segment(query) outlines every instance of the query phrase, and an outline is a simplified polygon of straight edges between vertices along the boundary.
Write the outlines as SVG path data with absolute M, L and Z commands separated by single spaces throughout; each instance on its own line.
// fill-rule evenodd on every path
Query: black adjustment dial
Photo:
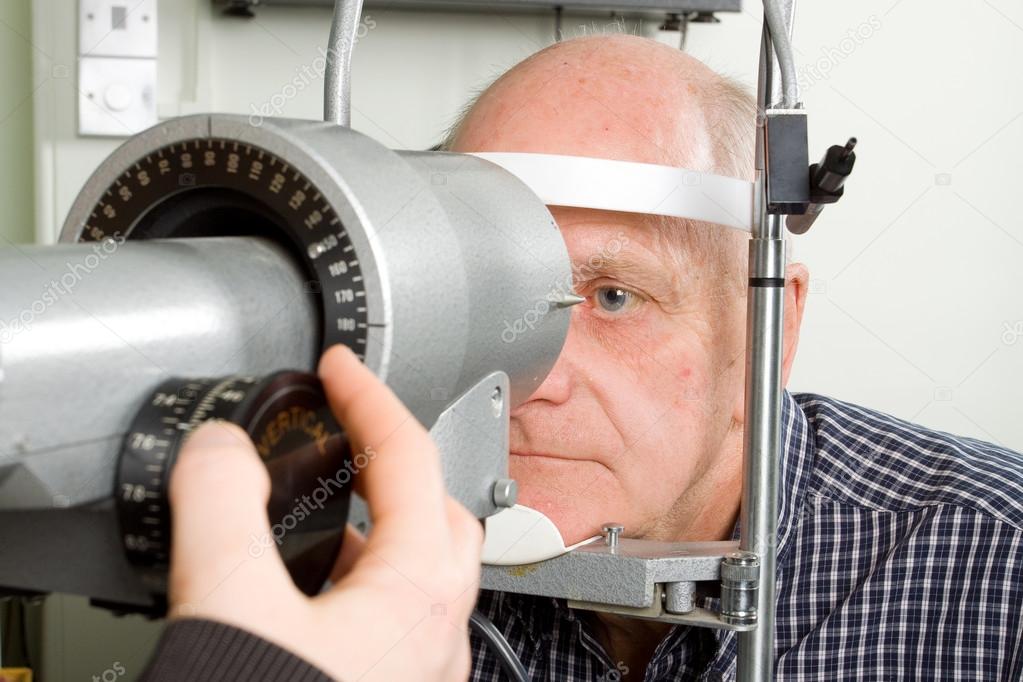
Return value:
M 240 425 L 251 437 L 271 476 L 272 488 L 268 511 L 272 531 L 268 537 L 249 538 L 249 554 L 256 560 L 265 552 L 279 550 L 296 585 L 309 596 L 317 593 L 326 581 L 341 546 L 349 506 L 353 466 L 347 440 L 331 414 L 320 382 L 314 374 L 286 371 L 263 378 L 231 377 L 216 379 L 171 379 L 160 385 L 135 416 L 122 448 L 117 471 L 116 502 L 123 545 L 129 561 L 139 567 L 156 600 L 158 611 L 165 607 L 166 571 L 170 554 L 170 512 L 167 490 L 170 474 L 186 435 L 206 420 L 221 419 Z

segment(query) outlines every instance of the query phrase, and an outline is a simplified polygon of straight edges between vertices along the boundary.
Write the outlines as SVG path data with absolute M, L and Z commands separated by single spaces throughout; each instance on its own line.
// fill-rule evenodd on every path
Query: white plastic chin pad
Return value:
M 748 181 L 679 168 L 642 163 L 572 156 L 529 153 L 481 152 L 473 155 L 497 164 L 518 177 L 547 205 L 586 208 L 680 217 L 709 222 L 750 231 L 753 212 L 754 184 Z
M 529 564 L 559 556 L 571 550 L 600 538 L 600 536 L 589 538 L 577 544 L 566 547 L 559 531 L 552 521 L 539 511 L 525 506 L 515 505 L 487 518 L 485 526 L 485 536 L 482 552 L 482 563 L 503 566 Z

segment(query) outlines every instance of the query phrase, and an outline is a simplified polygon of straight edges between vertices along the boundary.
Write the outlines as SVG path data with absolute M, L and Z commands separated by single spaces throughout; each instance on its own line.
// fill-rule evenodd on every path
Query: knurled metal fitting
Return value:
M 736 551 L 725 556 L 720 566 L 721 590 L 721 618 L 727 623 L 738 625 L 746 625 L 755 624 L 757 620 L 757 607 L 759 588 L 760 560 L 757 554 L 744 551 Z

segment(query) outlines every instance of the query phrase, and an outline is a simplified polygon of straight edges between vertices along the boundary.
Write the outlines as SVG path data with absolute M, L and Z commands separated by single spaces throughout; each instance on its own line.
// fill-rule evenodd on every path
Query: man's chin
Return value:
M 567 546 L 600 534 L 601 526 L 610 521 L 624 521 L 624 519 L 602 518 L 618 506 L 612 502 L 621 495 L 607 468 L 595 461 L 545 457 L 513 455 L 510 459 L 510 474 L 518 483 L 518 503 L 540 511 L 550 519 L 560 531 Z
M 600 534 L 600 527 L 607 521 L 594 522 L 591 508 L 581 508 L 576 504 L 572 504 L 569 497 L 557 497 L 547 494 L 531 495 L 528 487 L 524 488 L 520 485 L 518 504 L 538 510 L 550 519 L 558 529 L 566 546 L 571 545 Z

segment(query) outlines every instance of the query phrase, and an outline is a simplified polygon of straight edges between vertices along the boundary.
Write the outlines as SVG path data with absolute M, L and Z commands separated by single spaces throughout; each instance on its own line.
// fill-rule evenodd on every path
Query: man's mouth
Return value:
M 513 450 L 509 453 L 511 457 L 519 457 L 523 459 L 519 460 L 520 466 L 528 467 L 535 466 L 540 467 L 542 461 L 565 463 L 571 463 L 588 467 L 594 465 L 611 471 L 611 468 L 596 456 L 575 456 L 550 452 L 524 451 L 517 451 Z M 553 467 L 561 466 L 561 464 L 552 464 Z M 527 464 L 530 460 L 534 460 L 532 464 Z
M 543 458 L 563 460 L 577 461 L 578 458 L 556 454 L 554 453 L 536 452 L 510 451 L 509 455 L 513 456 L 537 458 Z

